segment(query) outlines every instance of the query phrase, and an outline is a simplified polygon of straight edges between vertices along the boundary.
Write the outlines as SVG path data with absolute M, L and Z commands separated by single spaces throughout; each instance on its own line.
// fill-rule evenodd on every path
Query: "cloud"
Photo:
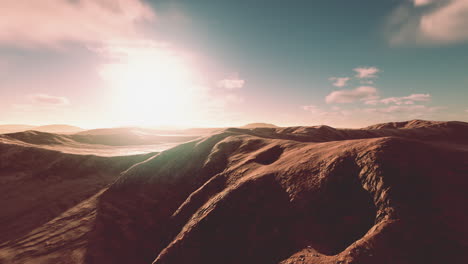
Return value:
M 369 105 L 386 104 L 407 105 L 415 104 L 413 103 L 418 102 L 426 102 L 431 100 L 431 95 L 429 94 L 411 94 L 411 95 L 403 97 L 390 97 L 378 100 L 379 99 L 368 100 L 364 103 Z
M 228 78 L 230 79 L 225 79 L 218 81 L 218 87 L 226 89 L 230 89 L 230 90 L 234 89 L 238 89 L 243 88 L 245 84 L 245 80 L 240 79 Z
M 313 105 L 308 105 L 304 106 L 301 106 L 302 109 L 310 113 L 314 120 L 314 122 L 320 123 L 341 122 L 346 121 L 344 120 L 349 119 L 349 115 L 350 115 L 354 112 L 352 111 L 346 110 L 342 110 L 338 108 L 334 107 L 330 110 L 323 109 L 317 106 Z
M 69 100 L 65 97 L 46 95 L 48 94 L 33 94 L 29 96 L 29 97 L 32 103 L 34 103 L 45 106 L 57 106 L 68 105 L 70 104 Z
M 333 81 L 333 83 L 332 84 L 337 87 L 342 87 L 346 86 L 347 82 L 351 79 L 347 77 L 332 77 L 328 79 L 331 81 Z
M 317 106 L 313 105 L 307 105 L 305 106 L 301 106 L 302 109 L 306 111 L 308 111 L 314 114 L 322 114 L 327 113 L 321 109 Z
M 140 32 L 140 23 L 155 19 L 155 14 L 151 8 L 140 0 L 43 0 L 39 1 L 19 0 L 3 0 L 1 4 L 4 11 L 0 20 L 0 42 L 17 46 L 46 45 L 55 46 L 65 42 L 75 42 L 91 44 L 97 44 L 110 41 L 117 41 L 131 38 L 137 36 Z
M 374 67 L 359 67 L 354 69 L 354 71 L 357 72 L 356 78 L 373 78 L 377 77 L 376 74 L 377 73 L 381 71 L 378 68 Z
M 414 0 L 414 7 L 404 4 L 395 10 L 388 20 L 386 26 L 386 30 L 390 43 L 395 45 L 408 44 L 428 45 L 435 44 L 451 44 L 464 42 L 468 41 L 468 0 L 454 0 L 430 1 Z M 425 8 L 428 4 L 432 8 Z
M 414 0 L 414 5 L 417 6 L 422 6 L 430 4 L 434 1 L 432 0 Z
M 369 113 L 405 113 L 414 114 L 433 113 L 441 109 L 445 109 L 445 107 L 428 107 L 424 105 L 393 105 L 388 107 L 382 108 L 366 108 L 365 111 Z
M 11 105 L 14 110 L 22 112 L 38 112 L 50 110 L 56 110 L 60 107 L 64 107 L 65 106 L 70 105 L 70 101 L 65 97 L 48 95 L 49 94 L 44 94 L 31 94 L 26 96 L 28 102 L 22 103 L 16 103 Z
M 326 99 L 325 99 L 327 103 L 350 103 L 361 100 L 372 100 L 376 98 L 377 94 L 377 89 L 373 87 L 369 86 L 362 86 L 352 90 L 345 90 L 335 91 L 326 96 Z
M 420 29 L 423 35 L 434 41 L 444 43 L 451 43 L 468 40 L 468 0 L 453 0 L 447 5 L 433 12 L 423 16 L 420 21 Z

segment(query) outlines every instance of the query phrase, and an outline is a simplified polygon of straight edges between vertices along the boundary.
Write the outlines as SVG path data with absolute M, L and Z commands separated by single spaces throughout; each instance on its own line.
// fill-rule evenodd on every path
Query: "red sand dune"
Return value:
M 157 264 L 206 263 L 324 263 L 468 263 L 468 218 L 466 189 L 468 181 L 468 122 L 435 122 L 415 120 L 407 122 L 381 124 L 362 129 L 335 129 L 327 126 L 278 128 L 228 129 L 211 136 L 189 142 L 158 154 L 133 166 L 127 170 L 101 194 L 96 189 L 65 213 L 37 228 L 35 233 L 21 232 L 22 237 L 12 235 L 0 247 L 0 259 L 5 263 L 153 263 Z M 35 245 L 30 252 L 21 248 L 38 234 L 45 236 L 58 233 L 63 235 L 50 237 L 58 246 Z M 73 166 L 56 169 L 61 182 L 67 182 L 66 174 Z M 79 245 L 71 242 L 78 233 L 83 237 Z M 80 232 L 72 228 L 85 221 Z M 102 166 L 92 166 L 92 173 L 101 170 Z M 47 210 L 48 203 L 39 203 L 43 207 L 38 211 Z M 2 225 L 14 221 L 2 219 Z M 28 197 L 27 191 L 20 194 Z

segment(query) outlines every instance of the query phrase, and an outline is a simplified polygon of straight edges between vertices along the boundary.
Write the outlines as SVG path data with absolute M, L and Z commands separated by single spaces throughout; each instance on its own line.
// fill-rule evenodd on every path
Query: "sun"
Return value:
M 136 125 L 152 126 L 163 125 L 181 125 L 188 117 L 188 111 L 193 101 L 193 92 L 195 85 L 195 76 L 194 72 L 188 63 L 183 57 L 172 51 L 165 49 L 152 48 L 148 49 L 126 50 L 123 57 L 117 63 L 107 64 L 101 70 L 101 75 L 111 83 L 114 102 L 118 107 L 119 118 L 127 124 Z

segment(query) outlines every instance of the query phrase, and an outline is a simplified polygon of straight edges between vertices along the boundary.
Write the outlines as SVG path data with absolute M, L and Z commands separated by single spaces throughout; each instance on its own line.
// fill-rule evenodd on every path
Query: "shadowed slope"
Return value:
M 91 227 L 90 221 L 86 220 L 87 215 L 93 214 L 95 206 L 66 217 L 62 214 L 100 192 L 113 182 L 120 173 L 132 165 L 150 157 L 151 155 L 106 158 L 89 155 L 85 156 L 69 154 L 43 149 L 11 144 L 0 144 L 0 215 L 0 263 L 40 263 L 38 257 L 62 250 L 61 246 L 54 246 L 53 241 L 58 239 L 57 245 L 65 245 L 69 247 L 77 241 L 83 241 L 83 238 L 74 233 L 68 234 L 53 229 L 63 230 L 62 225 L 50 223 L 55 218 L 65 218 L 54 222 L 66 223 L 66 226 L 75 226 L 79 234 L 87 233 Z M 84 228 L 80 227 L 83 221 L 87 223 Z

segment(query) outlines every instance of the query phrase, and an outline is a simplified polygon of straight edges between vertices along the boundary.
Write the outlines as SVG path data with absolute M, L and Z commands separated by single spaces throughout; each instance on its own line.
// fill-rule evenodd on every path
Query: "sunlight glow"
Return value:
M 128 124 L 152 126 L 155 125 L 172 125 L 182 123 L 187 117 L 187 109 L 189 109 L 195 92 L 195 75 L 188 64 L 182 57 L 167 49 L 149 48 L 141 49 L 127 49 L 117 63 L 107 64 L 101 69 L 101 74 L 111 85 L 113 90 L 115 91 L 113 96 L 118 106 L 119 118 L 125 120 Z

